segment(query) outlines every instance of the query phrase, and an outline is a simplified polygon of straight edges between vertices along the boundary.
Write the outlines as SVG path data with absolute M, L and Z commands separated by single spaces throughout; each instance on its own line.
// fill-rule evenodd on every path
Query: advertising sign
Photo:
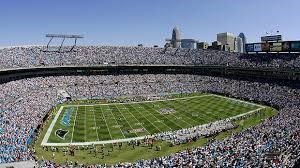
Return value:
M 282 42 L 282 51 L 290 51 L 290 42 L 286 41 L 287 42 Z
M 249 52 L 254 52 L 254 45 L 252 44 L 247 44 L 246 47 L 246 51 Z
M 254 44 L 254 50 L 255 52 L 259 52 L 262 51 L 261 44 L 260 43 L 258 44 Z
M 246 44 L 246 52 L 300 52 L 300 41 L 285 41 L 281 42 L 273 42 L 255 43 L 250 43 Z
M 270 43 L 270 51 L 272 51 L 277 52 L 282 50 L 282 43 Z
M 261 45 L 262 51 L 266 52 L 270 51 L 270 44 L 268 43 L 262 43 Z
M 300 51 L 300 41 L 292 41 L 294 42 L 290 42 L 290 47 L 291 51 Z

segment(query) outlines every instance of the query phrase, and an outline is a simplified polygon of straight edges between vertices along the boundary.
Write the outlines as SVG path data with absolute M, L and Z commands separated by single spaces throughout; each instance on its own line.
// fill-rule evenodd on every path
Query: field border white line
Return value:
M 252 105 L 257 106 L 263 108 L 265 108 L 265 106 L 258 104 L 246 101 L 234 98 L 224 96 L 218 95 L 214 95 L 214 96 L 223 98 L 236 101 L 238 102 L 242 102 L 243 103 Z
M 95 144 L 93 145 L 105 144 L 109 144 L 121 142 L 126 142 L 134 140 L 141 140 L 146 138 L 147 137 L 151 137 L 150 135 L 148 136 L 143 136 L 131 138 L 117 139 L 113 140 L 99 141 L 89 142 L 85 142 L 69 143 L 47 143 L 43 146 L 67 146 L 72 145 L 76 146 L 87 145 L 91 145 Z
M 151 137 L 150 135 L 137 137 L 120 139 L 109 140 L 103 141 L 85 142 L 65 143 L 47 143 L 53 128 L 64 107 L 75 106 L 86 106 L 84 105 L 69 105 L 67 106 L 61 106 L 54 119 L 48 129 L 41 144 L 43 146 L 60 146 L 79 145 L 89 145 L 96 144 L 94 145 L 103 144 L 108 144 L 122 142 L 127 142 L 133 140 L 140 140 L 145 138 L 146 137 Z M 261 105 L 241 100 L 233 98 L 229 98 L 225 96 L 216 95 L 212 94 L 206 94 L 208 95 L 196 96 L 189 97 L 183 98 L 176 98 L 179 99 L 193 98 L 197 97 L 214 96 L 219 97 L 236 101 L 248 104 L 254 105 L 259 107 L 261 107 L 254 110 L 231 117 L 226 118 L 221 120 L 232 120 L 248 115 L 252 114 L 258 111 L 266 108 L 266 107 Z M 100 104 L 95 104 L 97 105 L 101 105 L 120 104 L 132 104 L 137 103 L 152 102 L 154 101 L 145 101 L 143 102 L 138 102 L 124 103 L 120 103 Z M 173 99 L 167 99 L 163 100 L 156 100 L 158 101 L 162 101 L 175 100 Z M 100 106 L 102 114 L 103 115 L 104 115 L 101 106 Z M 137 110 L 133 107 L 137 112 L 139 110 Z M 106 119 L 104 117 L 104 119 L 106 123 Z M 110 132 L 109 128 L 107 127 L 107 128 L 109 130 L 109 134 Z M 95 106 L 93 105 L 88 105 L 91 106 Z M 147 118 L 146 119 L 150 122 Z
M 44 137 L 42 141 L 41 146 L 46 146 L 49 138 L 53 129 L 54 125 L 55 127 L 56 122 L 60 115 L 64 107 L 65 106 L 61 106 L 57 113 L 56 114 L 55 118 L 53 119 Z
M 227 119 L 232 120 L 245 116 L 256 112 L 260 110 L 265 109 L 265 107 L 260 107 L 260 108 L 253 110 L 252 110 L 248 112 L 244 113 L 234 116 L 226 118 Z

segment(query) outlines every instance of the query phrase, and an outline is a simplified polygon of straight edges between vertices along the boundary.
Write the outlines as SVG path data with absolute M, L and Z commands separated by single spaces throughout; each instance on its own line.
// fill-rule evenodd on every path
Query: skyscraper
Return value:
M 180 36 L 179 31 L 177 27 L 174 27 L 172 33 L 172 35 L 171 44 L 173 48 L 179 48 L 180 46 Z
M 234 52 L 243 53 L 244 49 L 243 51 L 243 46 L 242 37 L 241 39 L 238 35 L 236 38 L 235 36 L 235 47 Z
M 243 49 L 242 52 L 243 53 L 246 51 L 245 46 L 247 42 L 246 38 L 244 34 L 244 33 L 241 32 L 239 35 L 239 36 L 242 40 Z
M 229 52 L 234 52 L 235 48 L 235 37 L 232 33 L 224 32 L 226 33 L 221 33 L 217 34 L 217 40 L 219 43 L 220 41 L 222 45 L 226 46 L 226 49 L 227 47 Z

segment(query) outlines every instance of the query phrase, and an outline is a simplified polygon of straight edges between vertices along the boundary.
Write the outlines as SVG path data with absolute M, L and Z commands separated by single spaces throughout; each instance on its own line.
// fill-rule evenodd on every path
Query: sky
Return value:
M 178 26 L 182 38 L 192 38 L 201 41 L 211 42 L 216 40 L 216 34 L 222 32 L 230 32 L 236 35 L 242 32 L 246 35 L 248 42 L 259 42 L 261 36 L 266 35 L 266 32 L 274 33 L 278 30 L 283 36 L 283 40 L 300 40 L 300 26 L 299 15 L 300 0 L 1 0 L 0 5 L 0 46 L 33 45 L 43 45 L 47 44 L 48 40 L 44 35 L 48 33 L 67 34 L 79 34 L 85 37 L 77 42 L 80 45 L 104 45 L 135 46 L 138 44 L 144 44 L 144 46 L 163 45 L 166 38 L 171 38 L 171 32 L 174 26 Z M 60 40 L 53 40 L 53 44 L 59 44 Z M 71 44 L 73 40 L 67 40 L 65 44 Z

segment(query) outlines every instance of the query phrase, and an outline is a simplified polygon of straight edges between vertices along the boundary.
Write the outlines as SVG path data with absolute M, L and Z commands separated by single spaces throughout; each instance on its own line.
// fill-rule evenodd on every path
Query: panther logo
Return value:
M 68 130 L 58 129 L 57 131 L 56 129 L 55 135 L 62 139 L 65 139 L 65 137 L 69 131 Z

